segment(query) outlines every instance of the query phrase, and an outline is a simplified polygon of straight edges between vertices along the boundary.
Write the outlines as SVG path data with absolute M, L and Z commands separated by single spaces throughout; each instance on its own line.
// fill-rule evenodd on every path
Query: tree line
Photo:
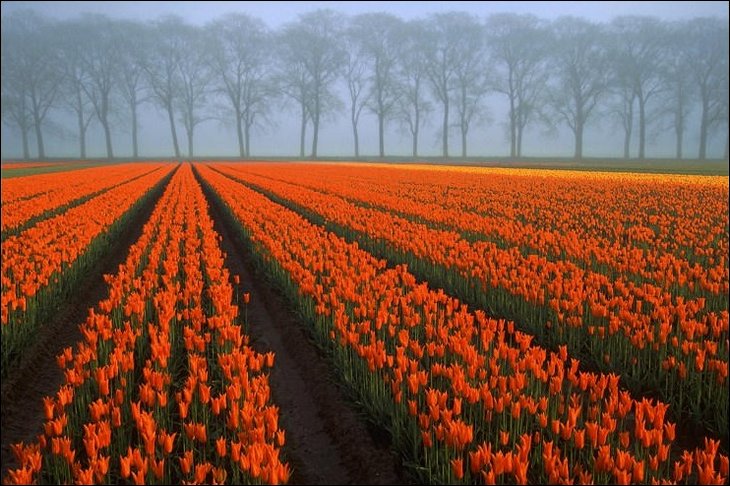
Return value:
M 463 12 L 437 13 L 410 22 L 385 12 L 347 16 L 328 9 L 303 14 L 297 20 L 273 31 L 260 19 L 241 13 L 226 14 L 201 28 L 172 15 L 149 22 L 119 20 L 91 13 L 60 22 L 29 11 L 14 12 L 2 18 L 2 121 L 20 133 L 24 158 L 30 158 L 30 139 L 35 138 L 38 157 L 45 158 L 44 127 L 54 109 L 74 115 L 81 159 L 86 157 L 86 132 L 94 120 L 104 131 L 107 157 L 113 158 L 112 129 L 121 123 L 131 134 L 132 155 L 137 158 L 140 105 L 150 102 L 167 117 L 175 157 L 181 157 L 179 130 L 185 130 L 188 157 L 194 155 L 194 134 L 198 125 L 212 119 L 225 120 L 235 126 L 240 157 L 250 157 L 253 129 L 269 122 L 283 101 L 295 112 L 300 124 L 299 156 L 317 156 L 321 125 L 333 116 L 347 113 L 351 125 L 354 156 L 360 156 L 359 133 L 361 114 L 368 112 L 377 118 L 380 157 L 385 156 L 386 125 L 397 122 L 412 139 L 412 155 L 417 157 L 423 127 L 430 119 L 439 119 L 442 156 L 450 157 L 450 132 L 460 135 L 461 156 L 467 156 L 467 135 L 488 118 L 487 96 L 499 93 L 508 103 L 506 124 L 511 157 L 520 157 L 527 127 L 569 127 L 574 139 L 574 157 L 582 158 L 585 126 L 600 119 L 611 119 L 622 129 L 624 157 L 644 158 L 649 129 L 673 132 L 677 158 L 685 157 L 683 146 L 691 113 L 699 119 L 699 159 L 706 159 L 708 138 L 717 133 L 726 136 L 724 158 L 728 157 L 728 19 L 699 18 L 669 23 L 652 17 L 624 16 L 599 24 L 572 16 L 547 21 L 532 15 L 501 13 L 482 19 Z M 638 146 L 634 155 L 631 142 L 637 131 Z

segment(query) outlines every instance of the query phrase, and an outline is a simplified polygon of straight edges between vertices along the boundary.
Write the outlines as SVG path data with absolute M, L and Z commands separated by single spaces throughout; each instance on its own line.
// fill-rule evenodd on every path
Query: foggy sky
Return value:
M 484 20 L 489 14 L 502 12 L 531 13 L 542 19 L 552 20 L 562 15 L 573 15 L 604 24 L 621 15 L 649 15 L 664 20 L 687 20 L 694 17 L 728 18 L 728 2 L 402 2 L 119 2 L 3 2 L 0 8 L 0 16 L 21 9 L 31 8 L 49 17 L 61 20 L 77 17 L 86 12 L 106 14 L 110 17 L 146 21 L 171 13 L 182 16 L 188 23 L 201 26 L 229 12 L 241 12 L 260 18 L 270 27 L 276 29 L 288 22 L 295 21 L 300 14 L 320 8 L 328 8 L 352 15 L 368 12 L 389 12 L 405 20 L 425 17 L 433 12 L 462 11 L 473 14 Z M 469 130 L 469 155 L 507 156 L 509 152 L 509 140 L 504 126 L 507 116 L 506 96 L 494 94 L 486 98 L 491 121 Z M 297 113 L 292 109 L 274 118 L 272 126 L 254 131 L 251 144 L 252 155 L 296 155 L 299 147 L 299 127 Z M 140 156 L 165 156 L 173 153 L 169 129 L 163 113 L 147 103 L 140 110 Z M 538 125 L 527 129 L 523 149 L 524 156 L 572 156 L 575 141 L 566 127 L 548 135 Z M 195 129 L 196 155 L 237 155 L 235 128 L 216 121 L 207 121 Z M 45 128 L 46 151 L 49 156 L 78 156 L 77 132 L 72 117 L 55 109 L 49 116 L 56 126 Z M 353 154 L 351 127 L 345 110 L 335 118 L 326 118 L 320 128 L 320 156 L 348 156 Z M 621 156 L 623 148 L 621 130 L 606 119 L 587 125 L 584 141 L 585 156 Z M 364 112 L 359 126 L 361 153 L 366 156 L 378 154 L 377 118 Z M 387 126 L 385 142 L 386 155 L 410 155 L 410 137 L 393 122 Z M 425 156 L 441 154 L 441 142 L 438 136 L 439 114 L 434 112 L 421 137 L 419 152 Z M 674 141 L 671 129 L 647 138 L 647 157 L 674 157 Z M 18 133 L 2 124 L 2 158 L 19 157 L 22 152 Z M 88 157 L 106 156 L 103 132 L 98 122 L 92 122 L 88 132 Z M 131 156 L 130 134 L 122 131 L 128 123 L 113 123 L 113 142 L 116 156 Z M 685 154 L 689 157 L 697 156 L 697 114 L 693 113 L 686 133 Z M 716 135 L 709 138 L 708 157 L 722 156 L 725 135 Z M 450 148 L 453 153 L 459 153 L 459 142 L 455 136 Z M 347 104 L 347 94 L 343 91 L 340 96 Z M 635 139 L 632 143 L 632 155 L 635 151 Z

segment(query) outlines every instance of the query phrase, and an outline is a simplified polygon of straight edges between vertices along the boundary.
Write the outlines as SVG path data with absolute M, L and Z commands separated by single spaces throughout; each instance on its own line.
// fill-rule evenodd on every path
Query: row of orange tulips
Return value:
M 113 166 L 107 166 L 105 167 L 86 167 L 71 171 L 52 173 L 42 173 L 9 178 L 3 182 L 3 189 L 1 197 L 1 201 L 2 205 L 24 199 L 29 199 L 50 192 L 58 190 L 64 185 L 59 183 L 59 176 L 66 185 L 73 184 L 77 184 L 91 176 L 91 178 L 104 177 L 104 175 L 109 169 L 113 170 Z M 72 172 L 76 177 L 70 177 Z
M 277 483 L 286 481 L 290 471 L 279 455 L 286 436 L 278 425 L 278 408 L 271 404 L 266 368 L 273 366 L 273 352 L 262 356 L 251 349 L 238 323 L 233 291 L 206 202 L 188 164 L 176 172 L 135 245 L 115 276 L 108 276 L 109 297 L 98 304 L 81 327 L 84 338 L 75 351 L 69 348 L 57 358 L 67 381 L 55 396 L 44 399 L 46 424 L 37 444 L 13 446 L 21 468 L 11 470 L 5 482 L 21 484 L 35 481 L 84 484 L 122 482 L 169 484 Z
M 10 236 L 2 242 L 2 258 L 1 267 L 2 292 L 0 299 L 3 377 L 8 376 L 11 366 L 24 351 L 26 346 L 36 338 L 37 328 L 77 286 L 85 271 L 104 255 L 110 238 L 126 225 L 143 202 L 153 194 L 153 188 L 160 188 L 164 178 L 171 173 L 173 166 L 163 166 L 147 174 L 119 186 L 51 218 L 44 220 L 17 235 Z
M 316 164 L 301 166 L 302 171 L 281 171 L 279 166 L 262 166 L 248 166 L 246 170 L 334 191 L 349 198 L 400 210 L 427 220 L 474 231 L 535 250 L 569 255 L 585 262 L 594 261 L 614 267 L 623 273 L 636 271 L 643 275 L 656 275 L 663 280 L 669 272 L 691 272 L 704 270 L 693 265 L 698 259 L 722 272 L 719 258 L 727 257 L 728 195 L 728 181 L 723 177 L 501 169 L 487 169 L 456 167 L 400 167 L 366 164 L 351 166 Z M 683 268 L 669 269 L 662 257 L 677 255 L 674 263 Z M 639 262 L 632 254 L 638 251 L 645 257 Z M 717 239 L 716 245 L 706 245 L 708 240 Z
M 9 179 L 3 183 L 2 200 L 2 232 L 17 231 L 17 228 L 27 226 L 29 222 L 42 216 L 60 212 L 69 205 L 75 205 L 110 189 L 142 176 L 147 173 L 159 168 L 162 164 L 125 164 L 116 166 L 108 166 L 68 172 L 57 174 L 45 181 L 38 181 L 39 176 L 31 176 Z
M 621 275 L 691 294 L 726 294 L 728 290 L 728 186 L 726 178 L 719 178 L 570 172 L 526 171 L 497 169 L 481 170 L 417 170 L 386 167 L 309 164 L 285 170 L 268 164 L 243 166 L 247 172 L 278 179 L 344 197 L 355 203 L 375 206 L 438 227 L 459 232 L 469 239 L 487 239 L 503 246 L 517 246 L 525 252 L 562 259 L 567 258 L 584 268 L 603 269 L 611 277 Z M 704 265 L 680 255 L 679 248 L 698 257 Z M 686 236 L 677 239 L 677 232 Z
M 512 322 L 492 319 L 480 311 L 473 312 L 458 300 L 418 282 L 402 264 L 391 269 L 381 260 L 257 192 L 203 165 L 196 169 L 242 232 L 258 261 L 311 322 L 314 336 L 332 351 L 338 371 L 377 420 L 391 431 L 395 443 L 413 462 L 421 480 L 431 482 L 523 482 L 639 483 L 682 482 L 721 483 L 727 479 L 728 457 L 717 453 L 718 442 L 706 439 L 704 447 L 682 453 L 672 450 L 676 426 L 665 419 L 668 407 L 665 403 L 634 399 L 618 387 L 619 376 L 584 372 L 563 346 L 556 353 L 532 344 L 532 336 L 516 331 Z
M 706 297 L 686 300 L 649 283 L 637 285 L 622 278 L 610 280 L 604 274 L 582 269 L 567 261 L 555 261 L 536 255 L 523 256 L 516 248 L 502 249 L 489 241 L 468 242 L 455 232 L 434 229 L 383 210 L 351 204 L 342 198 L 247 172 L 243 169 L 221 168 L 224 173 L 240 178 L 293 204 L 313 217 L 336 225 L 339 233 L 394 262 L 407 262 L 423 277 L 442 286 L 459 297 L 484 309 L 493 309 L 498 315 L 512 317 L 547 344 L 566 344 L 572 354 L 595 362 L 600 369 L 620 373 L 634 391 L 650 388 L 670 403 L 681 418 L 692 418 L 720 434 L 728 434 L 728 313 L 726 296 L 716 296 L 722 311 L 706 310 Z

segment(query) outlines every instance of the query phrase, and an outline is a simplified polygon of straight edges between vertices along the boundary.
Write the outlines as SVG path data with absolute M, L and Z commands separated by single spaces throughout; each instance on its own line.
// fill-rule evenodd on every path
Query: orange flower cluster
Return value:
M 90 484 L 122 480 L 129 483 L 186 484 L 262 483 L 275 484 L 288 480 L 289 468 L 279 457 L 285 434 L 278 426 L 278 408 L 271 404 L 268 377 L 264 370 L 273 366 L 274 354 L 260 355 L 251 349 L 236 320 L 238 309 L 232 303 L 233 291 L 204 196 L 188 164 L 177 170 L 125 262 L 121 264 L 116 275 L 106 277 L 110 292 L 81 326 L 84 340 L 58 356 L 58 364 L 64 369 L 66 382 L 55 396 L 44 399 L 46 424 L 37 444 L 13 446 L 21 468 L 11 471 L 5 481 L 12 484 L 29 483 L 35 480 L 62 483 Z
M 146 192 L 162 179 L 173 167 L 168 167 L 164 170 L 158 170 L 108 191 L 86 202 L 52 218 L 43 221 L 18 235 L 9 236 L 2 244 L 2 299 L 1 306 L 3 331 L 11 321 L 11 315 L 18 316 L 13 323 L 22 326 L 23 313 L 37 292 L 84 253 L 89 243 L 108 228 Z M 13 314 L 17 310 L 21 310 L 21 314 Z
M 313 319 L 315 335 L 333 349 L 347 376 L 360 391 L 362 403 L 388 408 L 381 416 L 392 417 L 392 431 L 400 444 L 416 444 L 410 453 L 428 482 L 502 482 L 621 482 L 650 483 L 681 481 L 723 482 L 727 477 L 727 457 L 717 453 L 717 442 L 707 440 L 704 448 L 686 453 L 675 468 L 690 475 L 675 472 L 669 459 L 676 426 L 665 420 L 667 404 L 633 399 L 628 392 L 620 390 L 618 375 L 581 372 L 579 361 L 569 357 L 565 345 L 556 353 L 532 344 L 532 336 L 516 331 L 512 322 L 488 318 L 482 311 L 472 312 L 460 301 L 418 282 L 403 264 L 389 269 L 384 262 L 258 193 L 205 166 L 197 166 L 202 178 L 214 189 L 240 223 L 243 231 L 273 276 L 300 296 L 300 308 Z
M 123 184 L 162 167 L 162 164 L 132 164 L 98 167 L 55 174 L 51 177 L 41 175 L 13 178 L 3 182 L 2 199 L 2 233 L 12 230 L 34 218 L 55 210 L 76 200 L 93 197 L 112 188 Z
M 393 211 L 446 229 L 469 233 L 474 237 L 523 248 L 526 252 L 570 260 L 581 266 L 604 267 L 620 274 L 640 277 L 668 289 L 677 286 L 715 294 L 727 293 L 728 213 L 728 185 L 727 178 L 526 170 L 443 168 L 399 168 L 394 166 L 309 164 L 285 169 L 267 166 L 244 166 L 246 171 L 283 180 L 344 197 L 349 200 Z
M 530 331 L 560 344 L 567 344 L 572 353 L 579 353 L 589 342 L 593 360 L 604 363 L 605 368 L 637 381 L 652 375 L 668 385 L 659 392 L 679 411 L 712 424 L 715 430 L 726 430 L 728 425 L 728 347 L 729 325 L 727 293 L 728 285 L 728 260 L 726 256 L 718 257 L 723 273 L 708 271 L 721 280 L 712 284 L 713 290 L 700 297 L 686 297 L 650 280 L 635 281 L 620 274 L 579 265 L 569 260 L 520 251 L 519 246 L 506 246 L 485 240 L 470 241 L 455 231 L 441 229 L 397 215 L 411 210 L 382 210 L 371 204 L 353 204 L 339 196 L 345 184 L 358 185 L 349 178 L 330 193 L 279 180 L 299 178 L 312 184 L 307 174 L 311 166 L 272 167 L 248 164 L 228 167 L 213 166 L 221 171 L 272 192 L 352 232 L 355 237 L 387 245 L 386 251 L 397 261 L 412 254 L 412 262 L 442 269 L 441 281 L 462 281 L 462 298 L 473 297 L 487 308 L 498 308 L 502 314 L 518 315 Z M 580 188 L 578 175 L 567 176 Z M 548 180 L 559 187 L 559 178 L 554 175 Z M 438 192 L 452 187 L 444 181 Z M 402 195 L 403 205 L 408 206 L 408 198 Z M 718 286 L 726 293 L 715 295 Z M 439 172 L 442 179 L 449 173 Z M 714 229 L 705 237 L 713 237 Z M 385 181 L 379 187 L 389 187 Z

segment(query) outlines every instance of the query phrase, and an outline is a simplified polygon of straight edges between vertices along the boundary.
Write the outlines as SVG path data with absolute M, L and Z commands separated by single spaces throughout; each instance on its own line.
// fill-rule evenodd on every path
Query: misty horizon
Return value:
M 295 157 L 300 154 L 300 119 L 295 103 L 280 95 L 270 97 L 267 118 L 264 123 L 252 125 L 249 158 L 269 156 Z M 505 95 L 490 85 L 487 91 L 479 95 L 479 113 L 473 120 L 466 137 L 469 157 L 502 157 L 510 155 L 509 105 Z M 350 98 L 341 74 L 332 86 L 335 110 L 323 111 L 320 126 L 317 155 L 325 157 L 352 157 L 354 140 L 349 116 Z M 195 126 L 195 156 L 238 156 L 238 142 L 234 121 L 222 115 L 217 107 L 225 102 L 220 94 L 208 94 L 201 121 Z M 586 157 L 622 157 L 625 150 L 623 129 L 615 117 L 609 117 L 611 95 L 606 94 L 598 104 L 593 118 L 586 120 L 582 154 Z M 528 157 L 568 157 L 574 154 L 573 134 L 565 122 L 558 122 L 554 110 L 550 125 L 536 118 L 524 127 L 521 155 Z M 139 105 L 139 158 L 174 156 L 167 114 L 158 105 L 147 100 Z M 50 109 L 42 125 L 46 156 L 79 158 L 78 131 L 73 113 L 61 105 L 61 97 Z M 661 93 L 665 88 L 656 88 L 656 95 L 646 103 L 656 120 L 647 125 L 645 157 L 668 158 L 675 156 L 675 134 L 664 105 L 669 103 Z M 440 156 L 442 152 L 441 106 L 431 90 L 427 90 L 429 113 L 419 136 L 418 156 Z M 116 94 L 110 118 L 110 140 L 116 157 L 130 157 L 132 152 L 127 108 Z M 63 16 L 56 15 L 59 10 L 43 2 L 3 2 L 2 15 L 4 20 L 30 6 L 48 18 L 53 25 L 83 19 L 81 4 L 66 10 Z M 411 156 L 411 135 L 406 125 L 389 114 L 384 121 L 385 156 Z M 724 113 L 707 134 L 706 158 L 727 157 L 727 50 L 725 46 L 724 102 Z M 727 32 L 727 2 L 697 2 L 697 15 L 690 16 L 693 2 L 679 2 L 686 10 L 675 17 L 660 17 L 660 6 L 651 18 L 666 26 L 679 18 L 686 23 L 694 18 L 713 16 L 724 21 Z M 363 109 L 359 124 L 360 157 L 379 156 L 378 118 L 376 110 Z M 213 2 L 215 8 L 232 7 L 262 22 L 276 34 L 302 18 L 302 13 L 287 16 L 255 15 L 262 2 L 231 5 L 226 2 Z M 699 147 L 700 115 L 697 100 L 693 100 L 684 122 L 684 158 L 696 158 Z M 121 7 L 135 8 L 137 12 L 127 15 L 134 23 L 146 25 L 162 19 L 170 5 L 154 1 L 147 18 L 139 10 L 140 5 L 130 6 L 123 2 L 110 2 L 108 17 L 113 20 L 126 17 L 119 12 Z M 91 117 L 86 135 L 86 157 L 103 157 L 108 154 L 104 131 L 98 117 Z M 2 158 L 21 158 L 23 151 L 18 129 L 7 121 L 4 107 L 2 131 Z M 212 21 L 226 17 L 225 11 L 212 9 L 205 17 L 186 17 L 198 3 L 187 3 L 181 6 L 182 24 L 194 26 L 198 21 L 202 30 L 209 29 Z M 545 12 L 543 2 L 536 2 L 537 19 L 551 30 L 567 4 L 555 1 L 552 15 Z M 449 124 L 449 155 L 456 158 L 461 154 L 461 134 L 459 126 Z M 408 20 L 427 21 L 433 2 L 424 2 L 426 9 L 406 19 L 398 8 L 395 15 L 402 23 Z M 639 128 L 635 123 L 630 138 L 630 157 L 637 157 Z M 187 140 L 183 124 L 179 121 L 178 135 L 182 155 L 187 155 Z M 30 156 L 37 156 L 34 131 L 29 129 Z M 348 22 L 362 13 L 367 3 L 342 17 Z M 482 26 L 489 18 L 485 12 L 471 12 Z M 312 127 L 308 126 L 306 136 L 307 156 L 312 145 Z M 588 19 L 596 25 L 609 28 L 614 17 L 599 21 Z M 519 2 L 515 10 L 524 15 L 526 6 Z M 462 11 L 447 4 L 445 12 Z M 496 67 L 486 64 L 486 71 L 499 71 Z M 632 2 L 645 9 L 649 2 Z M 9 68 L 3 62 L 3 78 Z M 205 56 L 212 56 L 212 50 L 204 51 Z M 550 74 L 550 83 L 555 83 L 554 74 Z M 477 2 L 475 9 L 486 6 Z M 456 122 L 455 112 L 449 122 Z M 623 2 L 602 2 L 609 5 Z M 4 83 L 3 106 L 6 100 Z

